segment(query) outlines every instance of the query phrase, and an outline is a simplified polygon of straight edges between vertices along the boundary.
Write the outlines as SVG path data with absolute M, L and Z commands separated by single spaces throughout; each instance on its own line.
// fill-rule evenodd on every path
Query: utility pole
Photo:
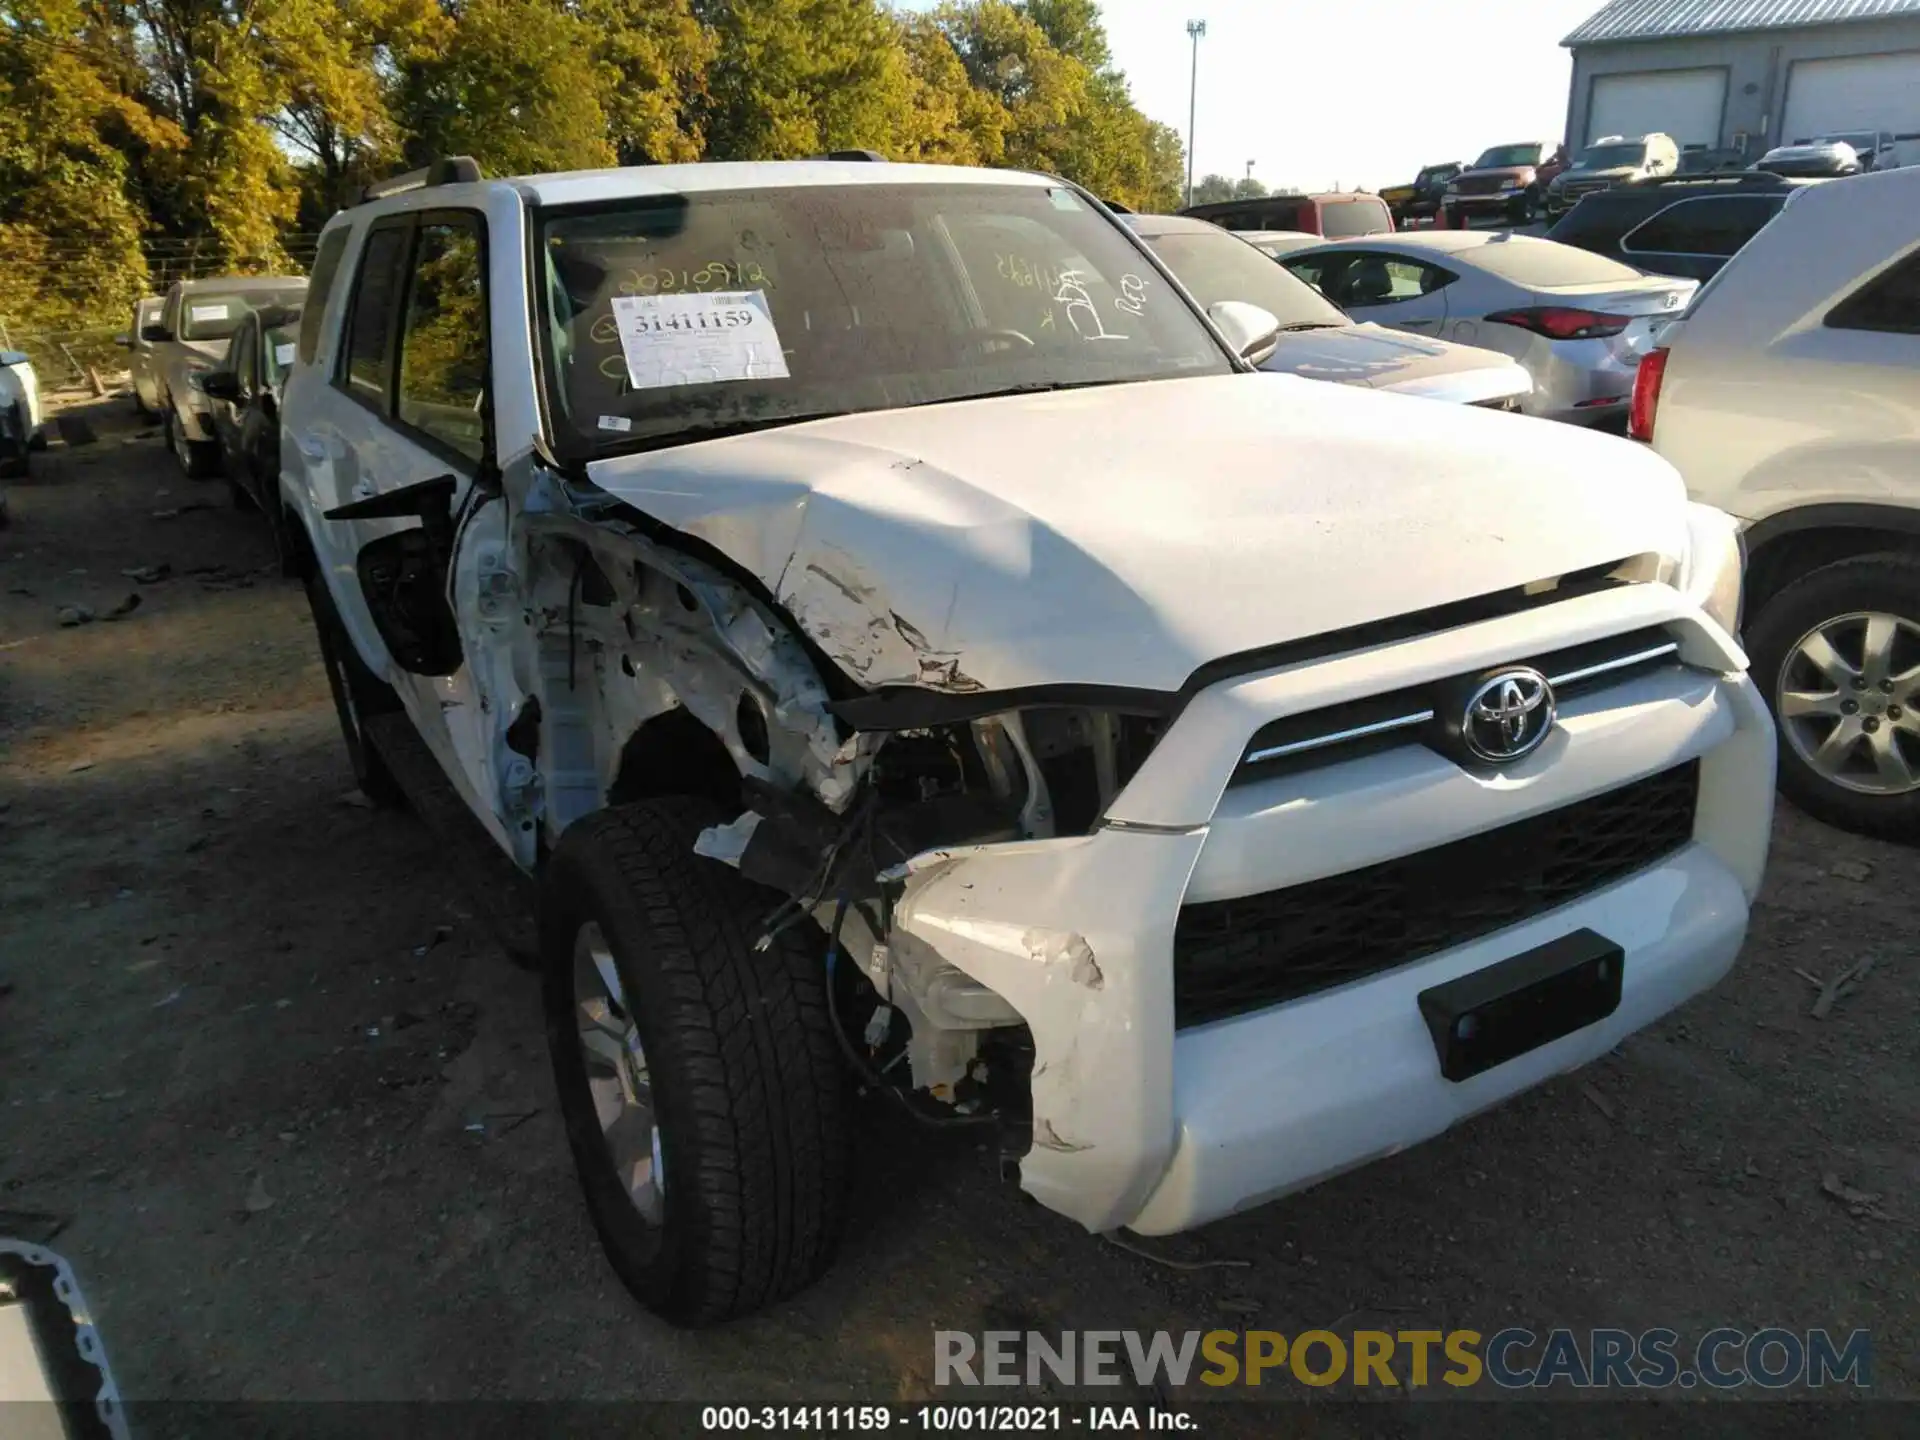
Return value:
M 1246 178 L 1251 179 L 1253 170 L 1256 162 L 1250 159 L 1245 162 L 1246 168 Z
M 1186 31 L 1192 44 L 1192 64 L 1190 82 L 1190 111 L 1187 150 L 1187 170 L 1186 205 L 1190 208 L 1193 202 L 1194 137 L 1197 112 L 1197 68 L 1198 42 L 1205 36 L 1207 27 L 1205 20 L 1189 20 L 1186 24 Z

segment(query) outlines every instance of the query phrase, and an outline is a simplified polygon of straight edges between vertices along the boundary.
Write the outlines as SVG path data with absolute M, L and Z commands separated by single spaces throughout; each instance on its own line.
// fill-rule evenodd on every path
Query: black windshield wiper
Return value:
M 1321 329 L 1338 328 L 1347 328 L 1340 322 L 1304 321 L 1285 324 L 1278 327 L 1280 333 L 1289 333 Z
M 896 408 L 918 408 L 929 405 L 958 403 L 977 400 L 1090 388 L 1135 382 L 1118 379 L 1096 379 L 1094 380 L 1029 382 L 983 391 L 961 393 L 907 404 Z

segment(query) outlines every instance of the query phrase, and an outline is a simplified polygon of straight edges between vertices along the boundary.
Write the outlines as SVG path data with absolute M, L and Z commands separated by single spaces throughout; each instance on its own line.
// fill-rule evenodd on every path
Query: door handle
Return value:
M 351 492 L 356 500 L 364 500 L 372 497 L 376 492 L 377 486 L 371 478 L 362 478 L 351 487 Z

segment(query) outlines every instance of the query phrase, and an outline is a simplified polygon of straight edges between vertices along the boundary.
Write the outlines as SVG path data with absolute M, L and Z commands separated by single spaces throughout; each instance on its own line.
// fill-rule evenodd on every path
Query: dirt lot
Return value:
M 1596 1066 L 1418 1149 L 1280 1204 L 1153 1247 L 1169 1258 L 1247 1261 L 1245 1268 L 1171 1269 L 1110 1246 L 1024 1201 L 973 1143 L 910 1133 L 880 1107 L 862 1115 L 855 1216 L 842 1261 L 824 1283 L 779 1311 L 710 1333 L 678 1334 L 637 1310 L 602 1263 L 579 1201 L 550 1091 L 534 981 L 492 946 L 436 845 L 415 821 L 356 807 L 299 589 L 274 577 L 259 517 L 229 507 L 225 486 L 184 481 L 122 397 L 76 406 L 100 439 L 45 454 L 32 481 L 10 486 L 12 528 L 0 532 L 0 1205 L 0 1233 L 49 1232 L 88 1288 L 125 1393 L 151 1399 L 673 1397 L 734 1401 L 914 1399 L 929 1394 L 934 1328 L 1421 1328 L 1533 1326 L 1870 1328 L 1880 1393 L 1916 1395 L 1915 1322 L 1920 1310 L 1920 985 L 1909 962 L 1920 904 L 1913 852 L 1851 839 L 1783 811 L 1768 885 L 1743 962 L 1723 986 Z M 1870 954 L 1879 968 L 1825 1020 L 1810 1019 L 1811 984 Z M 60 628 L 55 608 L 78 601 L 103 616 L 132 593 L 141 601 L 124 619 Z M 162 563 L 171 578 L 140 584 L 122 572 Z

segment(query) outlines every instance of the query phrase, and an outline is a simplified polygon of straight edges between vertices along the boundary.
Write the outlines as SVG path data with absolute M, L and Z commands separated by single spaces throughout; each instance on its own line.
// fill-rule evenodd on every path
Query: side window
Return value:
M 1730 257 L 1769 221 L 1780 206 L 1776 196 L 1725 196 L 1685 199 L 1661 211 L 1627 234 L 1619 246 L 1624 253 L 1659 253 Z
M 1355 256 L 1340 281 L 1341 292 L 1335 302 L 1351 308 L 1400 303 L 1417 299 L 1445 285 L 1452 277 L 1448 272 L 1405 258 L 1375 254 L 1362 254 Z
M 1825 325 L 1831 328 L 1913 334 L 1920 334 L 1920 252 L 1915 252 L 1852 293 L 1826 316 Z
M 1319 254 L 1309 251 L 1306 255 L 1288 259 L 1284 266 L 1299 278 L 1315 288 L 1336 304 L 1342 303 L 1338 293 L 1343 287 L 1344 277 L 1352 258 L 1346 253 Z
M 312 364 L 317 352 L 326 303 L 338 271 L 351 228 L 343 225 L 323 237 L 315 258 L 300 326 L 298 357 L 302 363 Z
M 429 220 L 420 224 L 400 346 L 398 400 L 398 418 L 470 459 L 479 461 L 484 451 L 484 406 L 488 388 L 488 332 L 481 236 L 476 219 Z
M 385 413 L 391 388 L 394 325 L 408 231 L 402 227 L 376 229 L 368 237 L 362 253 L 348 321 L 341 377 L 345 390 Z

